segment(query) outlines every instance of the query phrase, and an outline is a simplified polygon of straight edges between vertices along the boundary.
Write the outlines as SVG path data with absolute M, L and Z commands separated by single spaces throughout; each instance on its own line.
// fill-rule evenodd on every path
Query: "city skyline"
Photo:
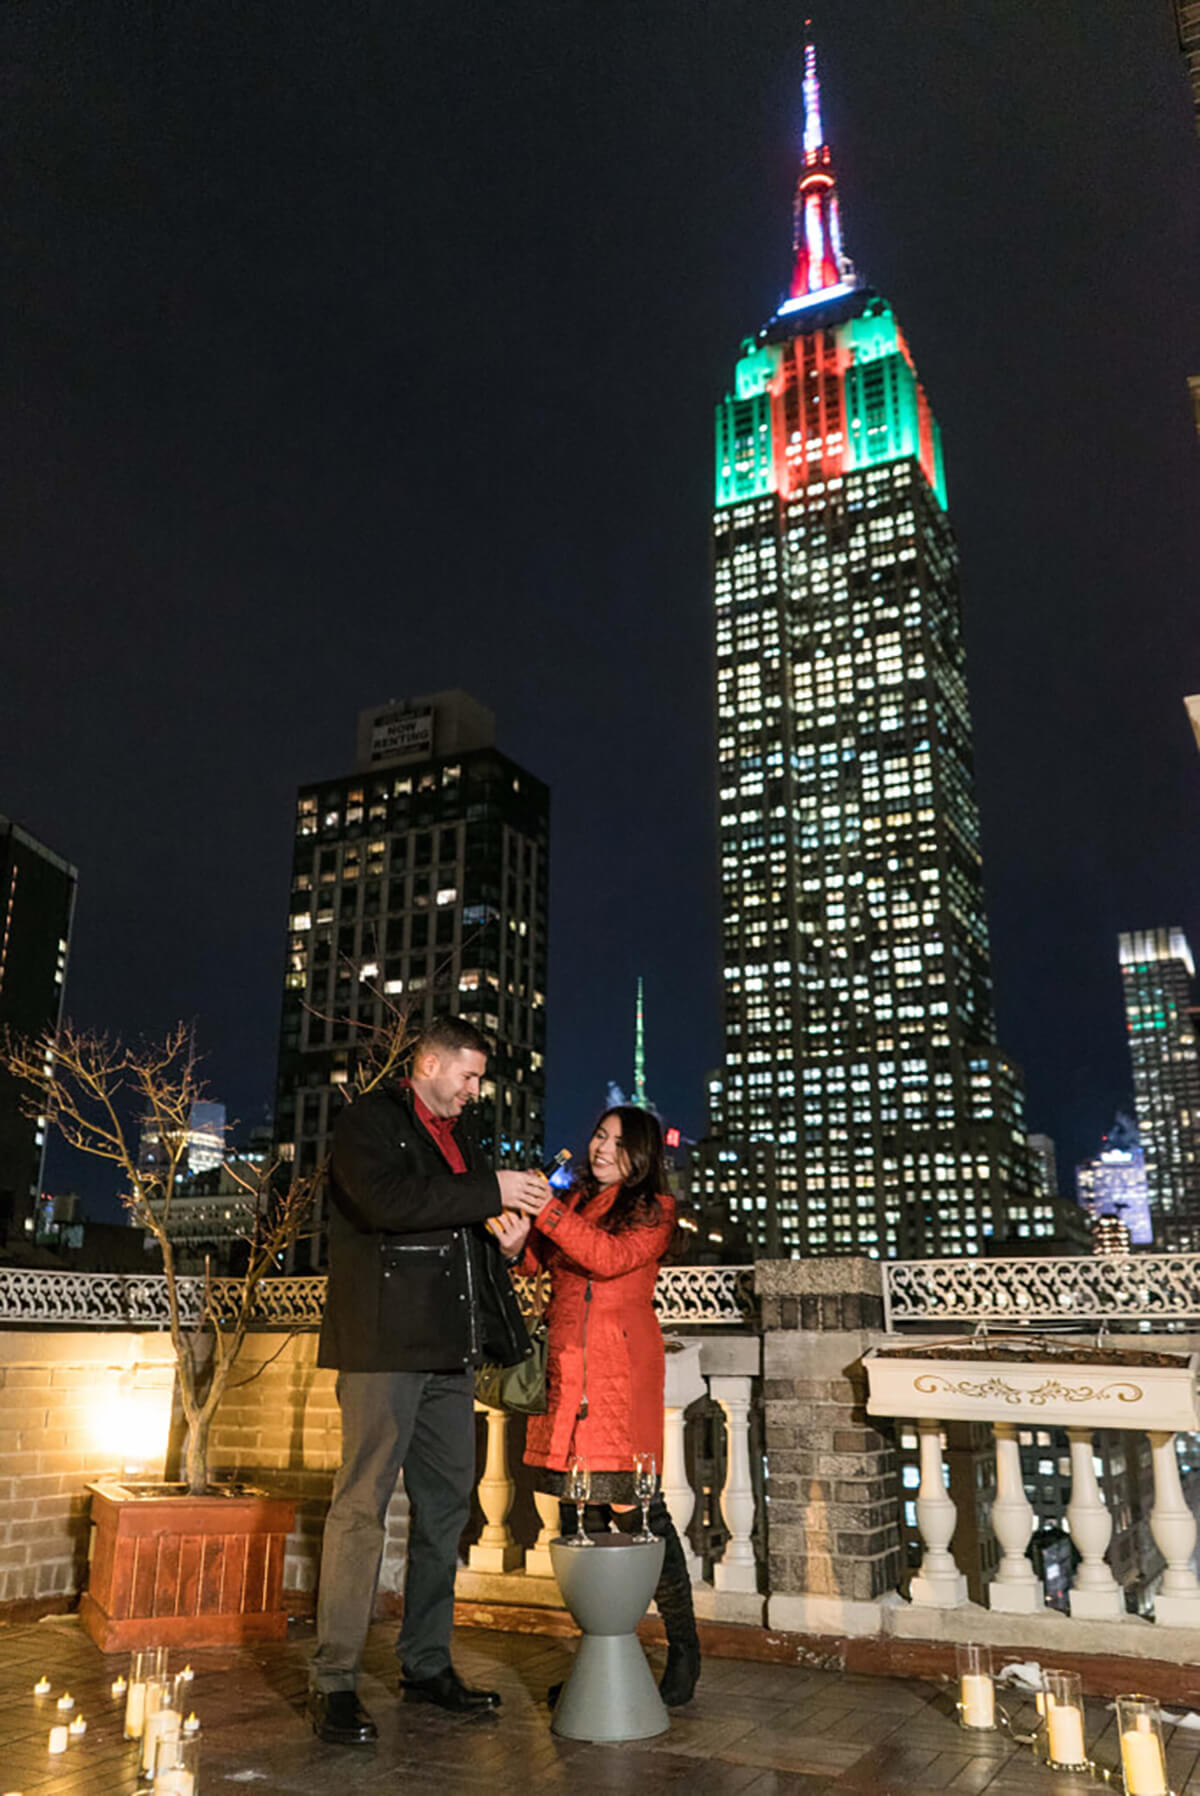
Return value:
M 69 1007 L 81 1020 L 137 1034 L 194 1015 L 215 1089 L 243 1119 L 269 1099 L 289 844 L 282 823 L 297 782 L 332 776 L 343 763 L 339 721 L 380 692 L 463 685 L 491 704 L 514 758 L 554 787 L 556 883 L 548 1060 L 550 1139 L 579 1143 L 606 1078 L 630 1063 L 628 991 L 641 970 L 654 1026 L 648 1082 L 665 1116 L 699 1133 L 706 1071 L 718 1058 L 715 846 L 708 797 L 705 414 L 724 388 L 729 348 L 787 277 L 777 229 L 799 146 L 802 23 L 790 9 L 764 7 L 752 34 L 735 6 L 712 7 L 700 32 L 671 4 L 617 32 L 524 3 L 500 21 L 479 7 L 462 30 L 395 19 L 367 34 L 300 4 L 274 26 L 136 22 L 118 38 L 93 16 L 69 42 L 51 19 L 29 23 L 16 123 L 31 151 L 17 186 L 8 303 L 25 385 L 3 439 L 14 474 L 12 701 L 0 726 L 6 810 L 81 868 Z M 970 8 L 848 5 L 816 23 L 858 264 L 898 306 L 946 440 L 967 583 L 967 636 L 1000 1039 L 1027 1072 L 1029 1127 L 1054 1135 L 1066 1165 L 1085 1156 L 1129 1088 L 1113 938 L 1160 916 L 1199 934 L 1200 848 L 1181 826 L 1198 794 L 1182 694 L 1200 687 L 1189 604 L 1200 548 L 1186 372 L 1200 363 L 1194 314 L 1197 141 L 1171 16 L 1067 3 L 1021 23 Z M 114 84 L 127 96 L 115 135 L 105 97 Z

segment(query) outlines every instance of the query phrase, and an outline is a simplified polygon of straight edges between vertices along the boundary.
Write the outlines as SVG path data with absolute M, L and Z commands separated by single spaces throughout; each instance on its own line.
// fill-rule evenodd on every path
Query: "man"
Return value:
M 459 1018 L 437 1018 L 424 1029 L 414 1049 L 410 1081 L 380 1086 L 348 1106 L 335 1125 L 330 1184 L 329 1281 L 317 1363 L 338 1369 L 337 1394 L 342 1413 L 343 1454 L 324 1533 L 317 1621 L 318 1644 L 310 1669 L 309 1713 L 317 1736 L 336 1744 L 366 1744 L 378 1731 L 356 1696 L 357 1672 L 372 1613 L 384 1541 L 386 1511 L 401 1467 L 411 1508 L 402 1629 L 397 1644 L 405 1700 L 425 1700 L 462 1715 L 497 1707 L 498 1693 L 467 1688 L 451 1665 L 450 1642 L 459 1541 L 467 1520 L 476 1475 L 472 1369 L 483 1360 L 515 1364 L 529 1347 L 501 1249 L 546 1201 L 547 1188 L 539 1173 L 491 1171 L 459 1118 L 479 1093 L 488 1046 L 474 1026 Z

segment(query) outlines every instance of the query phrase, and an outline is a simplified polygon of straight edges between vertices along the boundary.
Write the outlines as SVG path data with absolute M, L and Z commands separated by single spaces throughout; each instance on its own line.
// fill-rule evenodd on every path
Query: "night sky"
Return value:
M 392 0 L 196 6 L 33 1 L 6 9 L 0 39 L 7 76 L 4 485 L 0 806 L 81 870 L 67 1008 L 78 1021 L 135 1034 L 194 1017 L 214 1094 L 251 1122 L 272 1099 L 295 786 L 350 770 L 359 707 L 458 684 L 494 707 L 501 747 L 553 786 L 548 1146 L 579 1143 L 611 1079 L 631 1080 L 634 979 L 646 975 L 649 1089 L 669 1121 L 702 1131 L 704 1072 L 720 1058 L 708 554 L 713 404 L 727 388 L 738 346 L 773 310 L 789 277 L 790 205 L 800 140 L 803 8 L 761 0 Z M 960 546 L 1000 1041 L 1027 1069 L 1029 1125 L 1056 1136 L 1064 1176 L 1131 1096 L 1114 938 L 1120 929 L 1181 923 L 1200 951 L 1200 765 L 1181 700 L 1200 685 L 1200 465 L 1184 378 L 1200 366 L 1200 157 L 1168 0 L 837 0 L 814 23 L 848 248 L 862 276 L 894 301 L 944 434 L 950 502 Z

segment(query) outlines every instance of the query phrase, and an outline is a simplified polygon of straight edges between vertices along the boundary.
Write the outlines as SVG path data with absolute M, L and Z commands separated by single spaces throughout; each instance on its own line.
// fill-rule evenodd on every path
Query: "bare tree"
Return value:
M 132 1045 L 67 1023 L 32 1040 L 6 1033 L 0 1043 L 0 1065 L 24 1086 L 26 1113 L 45 1120 L 73 1148 L 112 1164 L 122 1181 L 121 1200 L 133 1222 L 156 1240 L 162 1254 L 171 1338 L 177 1363 L 180 1400 L 186 1426 L 185 1475 L 190 1493 L 209 1488 L 208 1461 L 210 1429 L 253 1320 L 258 1289 L 310 1227 L 316 1196 L 328 1172 L 327 1160 L 302 1176 L 280 1158 L 268 1162 L 226 1161 L 227 1169 L 244 1193 L 246 1266 L 236 1278 L 214 1279 L 208 1262 L 197 1317 L 192 1325 L 178 1274 L 170 1223 L 172 1206 L 185 1179 L 192 1111 L 206 1093 L 191 1029 L 179 1023 L 161 1041 Z M 368 985 L 380 1008 L 373 1023 L 355 1023 L 354 1072 L 345 1089 L 349 1100 L 399 1075 L 413 1040 L 408 1011 Z M 141 1154 L 142 1131 L 153 1144 L 152 1154 Z
M 190 1493 L 208 1489 L 208 1446 L 212 1423 L 252 1320 L 258 1287 L 304 1230 L 323 1168 L 305 1178 L 287 1177 L 278 1161 L 252 1166 L 242 1161 L 230 1170 L 247 1195 L 246 1267 L 238 1279 L 214 1280 L 208 1267 L 196 1323 L 192 1326 L 178 1276 L 169 1219 L 185 1173 L 192 1110 L 205 1093 L 191 1031 L 179 1024 L 160 1042 L 135 1046 L 67 1024 L 32 1041 L 6 1034 L 0 1050 L 0 1064 L 25 1087 L 28 1113 L 44 1118 L 69 1145 L 116 1168 L 122 1183 L 120 1196 L 132 1222 L 154 1238 L 161 1250 L 167 1292 L 169 1327 L 177 1365 L 180 1400 L 186 1425 L 185 1476 Z M 143 1158 L 139 1148 L 142 1129 L 153 1142 L 153 1153 Z

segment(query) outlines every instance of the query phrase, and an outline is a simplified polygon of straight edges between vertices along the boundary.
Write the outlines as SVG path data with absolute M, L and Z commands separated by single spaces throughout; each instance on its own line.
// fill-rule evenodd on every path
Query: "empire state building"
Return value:
M 858 279 L 843 246 L 834 161 L 823 131 L 815 53 L 806 47 L 803 162 L 795 194 L 791 290 L 761 330 L 743 343 L 730 391 L 716 409 L 713 545 L 725 1060 L 712 1089 L 712 1135 L 742 1172 L 724 1183 L 735 1216 L 758 1246 L 793 1254 L 979 1255 L 1029 1191 L 1020 1073 L 996 1045 L 955 540 L 949 519 L 940 432 L 891 303 Z

